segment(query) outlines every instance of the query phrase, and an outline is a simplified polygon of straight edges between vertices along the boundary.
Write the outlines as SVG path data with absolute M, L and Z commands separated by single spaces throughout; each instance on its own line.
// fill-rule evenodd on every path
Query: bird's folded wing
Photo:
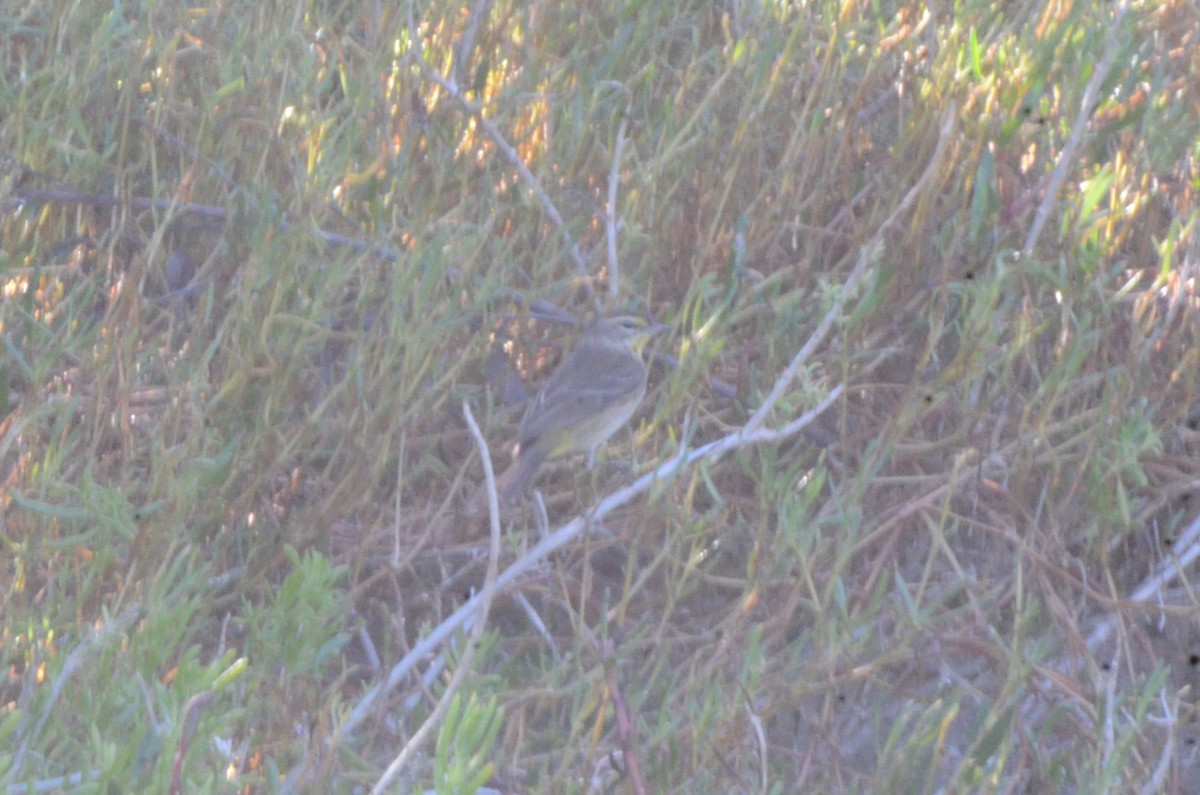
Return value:
M 601 414 L 608 408 L 633 395 L 639 396 L 645 384 L 645 370 L 641 362 L 624 353 L 615 353 L 610 356 L 592 357 L 585 367 L 575 366 L 573 361 L 564 362 L 564 366 L 555 372 L 528 408 L 522 426 L 522 446 L 548 432 L 578 424 L 588 418 Z

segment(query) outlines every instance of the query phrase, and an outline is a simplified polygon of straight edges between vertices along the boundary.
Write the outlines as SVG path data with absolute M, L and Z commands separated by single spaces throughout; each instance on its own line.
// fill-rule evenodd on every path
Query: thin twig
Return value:
M 402 559 L 401 552 L 402 542 L 401 537 L 402 499 L 404 479 L 404 465 L 406 458 L 407 428 L 401 434 L 396 472 L 396 493 L 394 509 L 393 530 L 393 551 L 391 564 L 394 570 L 399 570 Z
M 1123 0 L 1117 5 L 1108 33 L 1105 50 L 1083 93 L 1078 115 L 1067 141 L 1059 155 L 1059 159 L 1021 251 L 1023 259 L 1031 254 L 1054 206 L 1059 190 L 1073 161 L 1077 150 L 1081 144 L 1084 132 L 1094 111 L 1100 87 L 1107 78 L 1117 55 L 1121 48 L 1116 39 L 1116 33 L 1128 8 L 1128 3 Z
M 620 272 L 617 245 L 618 227 L 616 217 L 617 192 L 620 176 L 620 165 L 626 138 L 629 108 L 627 103 L 618 127 L 609 178 L 605 220 L 609 270 L 608 279 L 608 292 L 610 299 L 615 298 L 618 293 Z
M 491 538 L 488 567 L 483 589 L 470 603 L 478 603 L 477 616 L 455 672 L 433 711 L 383 773 L 372 790 L 373 795 L 389 791 L 389 787 L 407 762 L 443 720 L 471 667 L 475 650 L 481 641 L 496 588 L 500 542 L 499 508 L 494 475 L 487 444 L 470 410 L 468 403 L 464 400 L 463 409 L 465 420 L 477 444 L 484 469 L 490 516 Z
M 452 65 L 451 79 L 457 84 L 461 84 L 465 78 L 463 70 L 469 63 L 475 47 L 475 42 L 481 22 L 487 15 L 491 7 L 491 0 L 477 0 L 470 12 L 461 38 L 457 47 Z
M 12 197 L 0 203 L 0 212 L 9 212 L 27 204 L 78 204 L 102 207 L 116 207 L 122 205 L 126 200 L 119 196 L 68 189 L 19 189 L 13 192 Z M 229 215 L 225 209 L 217 206 L 188 202 L 179 202 L 173 199 L 153 199 L 142 197 L 132 197 L 128 199 L 129 205 L 134 211 L 142 212 L 151 209 L 165 211 L 174 208 L 178 213 L 202 217 L 213 220 L 225 221 Z
M 1164 715 L 1163 719 L 1151 719 L 1166 723 L 1166 739 L 1162 746 L 1160 757 L 1152 775 L 1143 785 L 1139 791 L 1139 795 L 1150 795 L 1157 793 L 1164 792 L 1165 781 L 1172 767 L 1172 763 L 1175 759 L 1175 749 L 1176 737 L 1179 724 L 1179 707 L 1180 697 L 1178 693 L 1172 695 L 1172 703 L 1169 703 L 1165 686 L 1160 692 L 1160 699 L 1162 703 Z
M 194 159 L 203 162 L 230 190 L 240 190 L 241 186 L 233 179 L 221 165 L 195 147 L 189 144 L 165 129 L 159 127 L 153 123 L 135 116 L 130 116 L 131 120 L 135 123 L 145 127 L 170 146 Z
M 482 106 L 467 99 L 456 82 L 440 74 L 427 63 L 420 42 L 410 1 L 409 8 L 409 20 L 410 56 L 420 69 L 423 77 L 438 86 L 475 118 L 476 122 L 542 204 L 543 210 L 560 233 L 572 262 L 583 277 L 585 288 L 593 300 L 594 308 L 600 313 L 602 307 L 592 287 L 591 276 L 577 245 L 571 235 L 561 214 L 547 192 L 522 160 L 517 152 L 500 131 L 484 114 Z
M 26 733 L 18 728 L 17 736 L 24 735 L 10 766 L 11 775 L 19 779 L 24 758 L 31 742 L 39 737 L 49 717 L 56 707 L 66 685 L 77 671 L 81 670 L 86 661 L 96 654 L 115 637 L 121 634 L 142 616 L 142 604 L 135 603 L 118 616 L 103 623 L 93 632 L 83 638 L 79 645 L 68 655 L 61 668 L 46 700 L 42 707 L 40 716 L 32 729 Z
M 753 704 L 753 700 L 749 692 L 743 683 L 739 682 L 738 685 L 743 697 L 751 725 L 754 731 L 759 765 L 758 772 L 759 786 L 758 791 L 759 795 L 765 795 L 768 791 L 768 745 L 762 720 L 755 710 Z
M 1185 577 L 1187 567 L 1200 557 L 1200 515 L 1197 515 L 1172 545 L 1171 554 L 1162 560 L 1156 571 L 1139 586 L 1128 599 L 1129 604 L 1149 603 L 1156 598 L 1161 600 L 1162 594 L 1171 582 Z M 1120 621 L 1120 615 L 1113 615 L 1098 624 L 1087 639 L 1087 647 L 1095 654 L 1116 628 Z
M 743 432 L 750 432 L 761 426 L 778 401 L 789 388 L 797 373 L 812 354 L 824 341 L 834 324 L 841 316 L 842 308 L 871 264 L 875 261 L 876 252 L 881 249 L 883 236 L 890 226 L 911 206 L 933 178 L 943 157 L 954 129 L 956 104 L 952 102 L 943 114 L 939 138 L 935 151 L 923 173 L 889 217 L 881 224 L 872 237 L 863 247 L 860 257 L 839 291 L 832 305 L 810 337 L 778 379 L 770 393 L 745 425 Z
M 127 201 L 130 208 L 136 212 L 144 212 L 149 210 L 172 211 L 181 216 L 194 216 L 223 224 L 228 221 L 231 212 L 219 206 L 190 202 L 181 202 L 174 199 L 154 199 L 136 196 L 128 198 L 73 189 L 50 189 L 46 190 L 20 189 L 13 192 L 12 197 L 0 202 L 0 213 L 7 213 L 26 205 L 56 204 L 81 205 L 100 207 L 120 207 Z M 312 233 L 325 244 L 351 249 L 361 253 L 368 253 L 386 262 L 395 262 L 399 257 L 394 249 L 314 227 Z M 281 221 L 278 225 L 279 231 L 286 231 L 293 227 L 289 221 Z
M 169 795 L 178 795 L 182 790 L 182 766 L 196 734 L 203 711 L 215 698 L 215 691 L 207 690 L 192 696 L 185 705 L 180 735 L 172 765 L 171 783 L 168 791 Z
M 623 754 L 624 765 L 627 772 L 632 790 L 637 795 L 644 795 L 647 791 L 641 769 L 640 758 L 634 743 L 635 723 L 631 718 L 629 710 L 614 672 L 615 664 L 615 656 L 612 640 L 606 640 L 601 651 L 604 659 L 604 676 L 607 689 L 614 706 L 618 737 Z

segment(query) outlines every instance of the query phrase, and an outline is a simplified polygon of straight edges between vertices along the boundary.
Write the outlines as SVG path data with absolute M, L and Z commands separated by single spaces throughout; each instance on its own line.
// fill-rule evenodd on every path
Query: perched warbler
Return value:
M 582 453 L 586 455 L 590 468 L 597 448 L 629 420 L 645 395 L 648 371 L 641 355 L 645 344 L 665 327 L 634 316 L 618 316 L 601 320 L 586 330 L 575 346 L 554 371 L 526 409 L 518 435 L 514 463 L 497 478 L 497 489 L 502 502 L 511 503 L 529 488 L 544 462 Z

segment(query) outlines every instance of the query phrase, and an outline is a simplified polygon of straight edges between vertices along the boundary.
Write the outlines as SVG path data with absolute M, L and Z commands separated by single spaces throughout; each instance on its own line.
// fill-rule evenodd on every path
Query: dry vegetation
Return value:
M 519 793 L 1200 792 L 1200 602 L 1195 581 L 1200 361 L 1195 293 L 1200 137 L 1200 15 L 1194 2 L 538 2 L 74 3 L 11 4 L 0 20 L 0 478 L 0 785 L 80 792 L 508 792 Z M 638 418 L 606 447 L 595 471 L 568 463 L 538 480 L 543 502 L 506 511 L 496 551 L 484 522 L 463 512 L 484 474 L 462 407 L 469 406 L 501 466 L 524 400 L 574 336 L 561 317 L 586 319 L 598 309 L 640 312 L 671 327 L 655 344 L 650 390 Z M 589 507 L 661 464 L 660 476 L 599 509 Z M 682 451 L 715 442 L 730 448 L 672 468 Z M 787 426 L 826 399 L 831 406 L 803 428 Z M 760 436 L 731 437 L 754 418 Z

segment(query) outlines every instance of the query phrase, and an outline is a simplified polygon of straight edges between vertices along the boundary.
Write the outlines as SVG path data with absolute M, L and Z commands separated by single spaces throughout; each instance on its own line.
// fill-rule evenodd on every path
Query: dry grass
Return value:
M 0 19 L 0 279 L 0 543 L 1 622 L 0 781 L 11 791 L 75 774 L 70 791 L 232 792 L 473 791 L 482 784 L 506 792 L 1194 792 L 1199 776 L 1200 599 L 1192 587 L 1200 362 L 1196 305 L 1200 18 L 1191 2 L 1147 4 L 963 4 L 953 13 L 920 3 L 430 4 L 340 3 L 121 6 L 36 3 Z M 658 344 L 647 399 L 630 432 L 614 437 L 595 472 L 567 464 L 539 479 L 549 526 L 530 505 L 505 512 L 497 592 L 484 599 L 488 530 L 462 512 L 484 476 L 461 406 L 471 406 L 500 464 L 523 400 L 572 339 L 562 320 L 598 309 L 640 311 L 671 326 Z M 652 467 L 744 428 L 812 335 L 819 344 L 781 391 L 762 428 L 778 429 L 834 395 L 816 424 L 686 465 L 508 569 L 542 537 Z M 488 618 L 387 677 L 424 638 L 456 628 L 484 601 Z M 429 733 L 406 750 L 393 780 L 383 772 L 429 718 Z

